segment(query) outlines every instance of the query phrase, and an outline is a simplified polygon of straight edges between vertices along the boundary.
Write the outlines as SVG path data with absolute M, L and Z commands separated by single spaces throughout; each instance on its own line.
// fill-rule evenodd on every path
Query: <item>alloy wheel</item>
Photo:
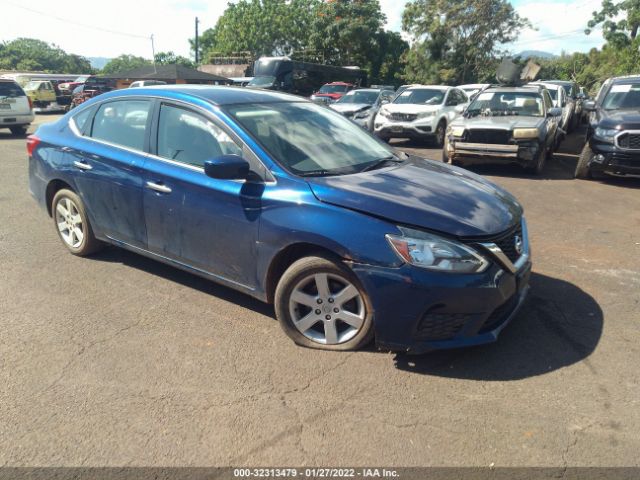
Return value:
M 69 197 L 62 197 L 57 203 L 55 208 L 56 216 L 56 222 L 62 238 L 67 245 L 72 248 L 79 248 L 82 244 L 85 233 L 81 215 L 77 206 Z
M 294 325 L 298 331 L 308 339 L 321 344 L 332 345 L 344 343 L 356 336 L 364 324 L 366 316 L 365 304 L 359 290 L 347 279 L 339 275 L 327 273 L 314 273 L 303 278 L 293 289 L 289 301 L 289 311 Z

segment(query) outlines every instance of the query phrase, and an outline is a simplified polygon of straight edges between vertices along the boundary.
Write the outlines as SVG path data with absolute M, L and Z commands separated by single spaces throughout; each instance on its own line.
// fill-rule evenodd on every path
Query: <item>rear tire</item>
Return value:
M 28 127 L 29 126 L 12 126 L 14 127 L 10 127 L 10 130 L 13 135 L 18 136 L 23 136 L 27 133 Z
M 96 239 L 87 215 L 82 201 L 79 196 L 72 191 L 67 189 L 62 189 L 57 192 L 52 201 L 51 211 L 55 227 L 62 242 L 71 253 L 78 256 L 86 256 L 96 252 L 103 247 L 103 243 Z
M 276 315 L 283 330 L 296 344 L 311 348 L 336 351 L 356 350 L 369 343 L 373 338 L 373 311 L 368 296 L 353 272 L 339 262 L 323 256 L 304 257 L 295 262 L 285 271 L 276 288 L 274 303 Z

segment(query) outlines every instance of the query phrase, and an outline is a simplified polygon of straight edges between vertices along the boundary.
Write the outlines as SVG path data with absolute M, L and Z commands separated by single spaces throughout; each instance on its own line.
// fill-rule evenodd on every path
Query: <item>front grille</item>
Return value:
M 640 154 L 634 154 L 626 153 L 617 152 L 607 155 L 608 161 L 608 165 L 614 167 L 619 167 L 640 169 Z
M 405 121 L 409 122 L 413 121 L 417 119 L 417 114 L 397 113 L 391 113 L 390 115 L 390 119 L 396 121 Z
M 491 144 L 510 144 L 511 132 L 506 130 L 488 129 L 471 129 L 467 131 L 465 140 L 470 143 Z
M 464 325 L 471 317 L 469 314 L 457 313 L 431 313 L 427 312 L 421 319 L 417 328 L 417 338 L 425 340 L 447 340 L 455 337 Z
M 500 306 L 494 310 L 484 322 L 482 326 L 479 331 L 479 333 L 485 333 L 494 329 L 500 325 L 511 313 L 517 305 L 518 301 L 518 295 L 514 295 Z
M 637 150 L 640 150 L 640 133 L 622 133 L 617 139 L 618 144 L 621 148 Z
M 522 229 L 522 222 L 520 221 L 505 232 L 493 236 L 485 237 L 468 237 L 461 239 L 466 243 L 476 243 L 480 242 L 485 243 L 495 243 L 509 259 L 513 264 L 522 256 L 516 250 L 516 236 L 518 236 L 523 241 L 524 241 Z

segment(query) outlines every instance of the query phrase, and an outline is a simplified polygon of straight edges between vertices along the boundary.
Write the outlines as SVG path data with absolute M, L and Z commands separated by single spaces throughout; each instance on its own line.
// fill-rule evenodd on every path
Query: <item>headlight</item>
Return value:
M 465 131 L 465 127 L 461 126 L 450 126 L 448 130 L 449 130 L 449 134 L 455 137 L 461 137 L 463 136 Z
M 418 119 L 425 118 L 433 117 L 435 115 L 435 111 L 430 111 L 428 112 L 423 112 L 419 113 L 417 117 Z
M 599 138 L 603 140 L 613 142 L 614 138 L 619 132 L 618 130 L 614 129 L 604 129 L 599 127 L 595 129 L 594 135 Z
M 532 138 L 536 138 L 539 136 L 539 132 L 537 128 L 517 128 L 513 130 L 513 138 L 517 139 Z
M 399 257 L 405 262 L 415 266 L 431 270 L 443 272 L 468 273 L 476 273 L 484 271 L 490 263 L 472 249 L 460 243 L 442 238 L 432 234 L 402 227 L 398 227 L 402 231 L 402 236 L 388 234 L 386 237 Z
M 372 113 L 370 109 L 367 110 L 362 112 L 355 113 L 354 118 L 359 119 L 363 119 L 368 118 L 371 114 Z

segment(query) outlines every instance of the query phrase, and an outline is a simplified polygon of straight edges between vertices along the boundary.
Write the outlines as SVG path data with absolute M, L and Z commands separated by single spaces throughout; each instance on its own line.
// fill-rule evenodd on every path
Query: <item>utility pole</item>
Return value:
M 198 28 L 199 20 L 197 16 L 195 19 L 195 62 L 196 66 L 198 65 L 199 61 L 199 47 Z
M 152 33 L 150 37 L 151 42 L 152 52 L 153 57 L 151 58 L 153 59 L 154 73 L 157 73 L 156 64 L 155 53 L 154 40 L 154 36 Z

